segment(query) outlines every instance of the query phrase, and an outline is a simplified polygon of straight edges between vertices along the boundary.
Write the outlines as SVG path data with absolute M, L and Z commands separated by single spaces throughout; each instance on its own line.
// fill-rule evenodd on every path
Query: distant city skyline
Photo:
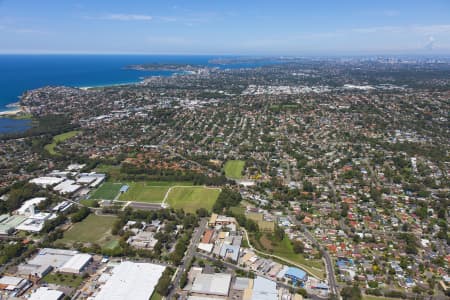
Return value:
M 450 54 L 450 0 L 419 1 L 415 0 L 380 1 L 333 0 L 303 1 L 269 1 L 265 0 L 251 1 L 220 0 L 176 1 L 155 1 L 65 0 L 0 0 L 0 53 L 19 54 L 71 53 L 78 54 L 166 54 L 255 55 L 342 55 L 401 54 Z

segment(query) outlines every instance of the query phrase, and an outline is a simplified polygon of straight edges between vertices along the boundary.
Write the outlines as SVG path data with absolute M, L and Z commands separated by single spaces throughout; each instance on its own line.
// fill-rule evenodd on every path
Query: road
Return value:
M 330 293 L 332 294 L 339 295 L 338 285 L 337 284 L 334 271 L 334 265 L 332 260 L 329 254 L 326 250 L 327 249 L 322 249 L 322 253 L 324 258 L 328 282 L 330 289 Z M 308 239 L 314 244 L 320 245 L 314 237 L 304 225 L 296 219 L 294 215 L 289 215 L 289 219 L 296 225 L 301 227 L 307 239 Z
M 322 253 L 325 260 L 325 264 L 328 280 L 329 285 L 330 287 L 330 291 L 332 294 L 339 295 L 338 287 L 335 276 L 334 269 L 334 264 L 328 252 L 326 249 L 322 249 Z M 312 243 L 320 245 L 315 238 L 314 238 L 306 227 L 304 227 L 304 234 Z
M 181 266 L 178 267 L 176 276 L 173 282 L 173 287 L 169 293 L 166 299 L 173 299 L 174 294 L 179 288 L 180 279 L 182 274 L 186 271 L 186 267 L 193 257 L 197 249 L 197 245 L 202 237 L 205 230 L 208 219 L 204 218 L 200 221 L 200 225 L 194 233 L 189 246 L 186 252 Z

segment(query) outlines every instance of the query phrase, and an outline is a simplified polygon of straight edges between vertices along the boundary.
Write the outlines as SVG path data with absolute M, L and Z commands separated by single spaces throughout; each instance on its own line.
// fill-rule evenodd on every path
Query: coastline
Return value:
M 1 110 L 0 113 L 0 118 L 12 118 L 19 117 L 27 113 L 25 109 L 25 107 L 21 106 L 19 102 L 15 102 L 6 105 L 7 110 Z

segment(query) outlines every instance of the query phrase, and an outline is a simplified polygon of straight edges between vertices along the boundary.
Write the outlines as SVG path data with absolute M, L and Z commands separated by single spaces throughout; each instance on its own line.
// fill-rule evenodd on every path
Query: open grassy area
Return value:
M 53 141 L 52 143 L 45 146 L 44 145 L 44 149 L 50 153 L 52 155 L 57 155 L 59 154 L 55 151 L 55 147 L 56 147 L 58 143 L 64 142 L 64 141 L 69 139 L 79 134 L 81 132 L 79 131 L 72 131 L 57 135 L 53 137 Z
M 269 234 L 262 234 L 258 241 L 253 234 L 250 238 L 252 245 L 259 250 L 269 254 L 275 255 L 288 260 L 295 263 L 309 267 L 309 268 L 312 273 L 320 278 L 323 278 L 324 268 L 322 260 L 318 259 L 307 259 L 301 254 L 296 254 L 293 249 L 290 239 L 286 237 L 281 241 L 277 241 Z
M 80 275 L 70 274 L 65 274 L 52 272 L 48 274 L 42 279 L 42 280 L 48 283 L 53 284 L 75 288 L 77 288 L 82 283 L 83 279 Z
M 161 294 L 160 296 L 155 290 L 150 299 L 151 300 L 161 300 L 162 298 Z
M 159 181 L 150 181 L 146 182 L 136 182 L 128 183 L 129 187 L 130 187 L 128 191 L 120 196 L 119 200 L 126 201 L 144 202 L 153 203 L 161 203 L 170 187 L 175 186 L 192 186 L 192 182 L 181 182 Z
M 177 186 L 193 186 L 193 183 L 188 181 L 147 181 L 146 184 L 148 186 L 164 186 L 168 187 Z
M 240 179 L 243 177 L 242 172 L 244 168 L 245 164 L 245 161 L 239 160 L 230 160 L 225 163 L 224 169 L 226 177 L 228 177 L 234 179 Z
M 120 165 L 114 165 L 100 164 L 93 170 L 99 173 L 104 173 L 108 175 L 108 181 L 112 181 L 119 180 L 120 176 L 120 169 L 121 169 Z
M 174 187 L 170 192 L 167 199 L 167 203 L 172 207 L 178 209 L 184 209 L 185 212 L 189 212 L 194 213 L 197 209 L 202 208 L 208 209 L 210 212 L 220 193 L 220 189 L 216 188 L 209 188 L 197 186 L 192 187 Z
M 120 196 L 118 200 L 127 201 L 145 202 L 154 203 L 160 203 L 163 201 L 164 197 L 168 190 L 170 186 L 153 186 L 149 185 L 145 182 L 138 182 L 134 183 L 129 183 L 129 190 Z
M 97 199 L 112 200 L 116 197 L 119 192 L 120 189 L 123 184 L 120 183 L 104 182 L 100 187 L 91 194 L 90 199 Z
M 98 202 L 97 200 L 89 199 L 83 199 L 79 201 L 81 202 L 80 203 L 86 206 L 91 207 L 99 207 Z
M 117 239 L 111 234 L 111 229 L 113 224 L 117 218 L 108 216 L 98 216 L 94 214 L 90 214 L 87 218 L 80 222 L 75 224 L 68 230 L 64 233 L 64 237 L 56 242 L 67 244 L 72 244 L 76 242 L 87 243 L 95 243 L 101 246 L 106 246 L 112 241 Z

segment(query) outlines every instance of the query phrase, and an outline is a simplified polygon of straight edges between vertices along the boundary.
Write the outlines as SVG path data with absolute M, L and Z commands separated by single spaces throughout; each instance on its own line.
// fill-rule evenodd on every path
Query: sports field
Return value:
M 190 182 L 176 182 L 154 181 L 150 181 L 146 182 L 136 182 L 128 183 L 129 187 L 129 190 L 120 196 L 118 200 L 125 201 L 145 202 L 150 203 L 159 203 L 163 202 L 164 198 L 170 187 L 175 186 L 190 186 L 193 184 Z
M 121 195 L 118 200 L 125 201 L 147 202 L 152 203 L 158 203 L 162 202 L 166 193 L 169 188 L 168 186 L 150 186 L 143 182 L 138 182 L 134 183 L 129 183 L 129 190 Z
M 98 189 L 94 191 L 90 197 L 90 199 L 112 200 L 116 197 L 119 192 L 120 189 L 123 184 L 120 183 L 104 182 Z
M 113 224 L 117 219 L 116 217 L 106 216 L 98 216 L 92 213 L 85 219 L 82 222 L 76 223 L 68 230 L 64 233 L 64 237 L 56 242 L 67 244 L 72 244 L 76 242 L 87 243 L 96 243 L 102 246 L 108 245 L 111 241 L 115 240 L 111 233 L 111 229 Z
M 53 139 L 52 143 L 45 146 L 44 145 L 44 149 L 50 153 L 52 155 L 57 155 L 60 154 L 55 151 L 55 148 L 57 144 L 73 137 L 79 134 L 81 132 L 79 131 L 71 131 L 65 133 L 54 136 Z
M 226 177 L 234 179 L 240 179 L 243 177 L 242 172 L 244 168 L 245 164 L 245 161 L 239 160 L 230 160 L 225 163 L 224 169 Z
M 176 209 L 182 209 L 186 212 L 195 213 L 197 209 L 202 208 L 208 209 L 210 212 L 220 193 L 220 188 L 209 188 L 197 186 L 192 187 L 173 187 L 169 194 L 167 199 L 167 203 L 172 207 Z

